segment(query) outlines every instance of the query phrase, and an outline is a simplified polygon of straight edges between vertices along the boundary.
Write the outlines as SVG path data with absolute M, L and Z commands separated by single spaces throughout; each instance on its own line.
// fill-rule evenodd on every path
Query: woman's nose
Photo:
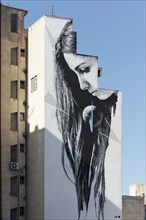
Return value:
M 89 88 L 89 84 L 87 80 L 82 76 L 78 76 L 80 87 L 82 90 L 87 90 Z

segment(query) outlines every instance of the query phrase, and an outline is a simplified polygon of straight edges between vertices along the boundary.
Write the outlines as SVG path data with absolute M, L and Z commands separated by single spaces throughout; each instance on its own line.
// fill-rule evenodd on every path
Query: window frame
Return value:
M 14 112 L 10 114 L 10 130 L 14 131 L 18 131 L 18 113 L 16 112 Z M 16 120 L 15 122 L 13 121 Z
M 22 48 L 20 50 L 20 56 L 22 57 L 26 57 L 26 50 Z
M 20 89 L 25 89 L 26 85 L 25 87 L 25 81 L 24 80 L 20 80 Z
M 22 176 L 21 174 L 20 179 L 20 184 L 23 185 L 25 184 L 25 176 Z
M 11 91 L 10 97 L 14 99 L 18 99 L 18 82 L 16 79 L 15 81 L 11 81 L 10 83 Z
M 20 112 L 20 121 L 25 121 L 25 112 Z
M 16 220 L 18 217 L 18 208 L 14 208 L 10 209 L 10 220 Z M 14 217 L 11 215 L 14 215 L 14 213 L 12 213 L 15 209 L 15 216 Z
M 18 196 L 18 176 L 14 176 L 10 178 L 10 192 L 11 196 L 19 197 Z
M 12 48 L 11 49 L 11 65 L 18 66 L 18 47 L 14 47 Z
M 18 33 L 18 14 L 14 13 L 11 13 L 11 32 L 14 33 Z
M 20 144 L 20 151 L 21 153 L 25 153 L 25 144 L 21 143 Z
M 25 208 L 24 207 L 20 207 L 20 216 L 25 216 Z
M 10 161 L 13 162 L 17 162 L 18 158 L 17 159 L 18 149 L 18 145 L 11 145 L 10 152 Z M 14 154 L 14 152 L 15 152 L 15 153 Z M 14 157 L 14 155 L 15 155 L 15 156 Z
M 38 78 L 36 74 L 35 76 L 31 78 L 31 93 L 37 90 L 38 88 Z

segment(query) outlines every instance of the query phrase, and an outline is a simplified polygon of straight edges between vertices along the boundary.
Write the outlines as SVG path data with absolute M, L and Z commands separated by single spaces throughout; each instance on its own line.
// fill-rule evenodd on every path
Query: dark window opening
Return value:
M 102 68 L 99 67 L 98 70 L 98 77 L 101 77 L 102 75 Z
M 10 220 L 17 220 L 18 218 L 18 209 L 16 208 L 14 208 L 10 210 Z
M 18 48 L 11 48 L 11 64 L 14 65 L 18 65 Z
M 25 89 L 25 81 L 20 81 L 20 87 L 21 89 Z
M 20 51 L 21 57 L 25 57 L 25 49 L 21 49 Z
M 11 113 L 11 130 L 16 131 L 17 131 L 17 112 L 15 113 Z
M 12 147 L 11 145 L 11 155 L 10 158 L 11 156 L 10 161 L 13 162 L 17 162 L 17 145 L 13 145 Z
M 17 99 L 17 81 L 11 81 L 11 98 Z
M 24 207 L 20 207 L 20 216 L 24 216 L 25 212 Z
M 11 177 L 11 195 L 16 196 L 18 196 L 18 178 L 16 175 L 15 177 Z
M 11 32 L 17 33 L 17 14 L 11 14 Z
M 25 145 L 24 144 L 20 144 L 20 152 L 24 153 L 25 151 Z
M 20 176 L 20 184 L 24 184 L 25 182 L 25 177 L 24 176 Z

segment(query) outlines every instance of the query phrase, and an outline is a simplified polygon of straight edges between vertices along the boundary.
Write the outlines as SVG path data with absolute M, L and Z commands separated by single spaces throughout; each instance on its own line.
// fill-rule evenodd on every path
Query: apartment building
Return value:
M 1 205 L 0 210 L 0 219 L 5 220 L 14 220 L 18 219 L 21 220 L 25 219 L 26 199 L 26 162 L 27 134 L 26 130 L 27 104 L 27 58 L 27 32 L 24 28 L 24 18 L 28 11 L 5 6 L 0 3 L 0 16 L 1 28 L 0 61 L 1 65 L 0 72 L 0 167 L 1 165 L 0 174 L 0 201 Z

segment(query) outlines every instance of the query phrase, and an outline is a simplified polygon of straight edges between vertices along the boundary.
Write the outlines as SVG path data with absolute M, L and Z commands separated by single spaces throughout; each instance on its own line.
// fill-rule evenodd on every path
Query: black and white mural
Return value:
M 76 32 L 72 31 L 72 20 L 68 20 L 48 17 L 44 20 L 45 26 L 45 58 L 45 73 L 42 80 L 45 86 L 45 92 L 44 96 L 45 100 L 45 114 L 44 119 L 45 123 L 44 156 L 45 160 L 44 165 L 44 193 L 45 219 L 71 220 L 84 219 L 103 220 L 121 218 L 121 137 L 121 93 L 118 91 L 104 89 L 100 89 L 98 85 L 98 80 L 100 73 L 100 69 L 98 65 L 98 58 L 94 56 L 85 55 L 77 53 L 76 48 L 77 43 L 76 36 Z M 38 76 L 38 90 L 39 88 L 39 79 L 42 75 Z
M 56 79 L 55 83 L 56 89 L 57 109 L 56 113 L 59 131 L 60 131 L 63 139 L 62 150 L 62 165 L 65 173 L 69 180 L 74 184 L 77 196 L 78 218 L 79 219 L 82 210 L 88 212 L 88 206 L 91 192 L 91 188 L 93 188 L 94 192 L 95 207 L 97 219 L 99 220 L 100 216 L 104 219 L 105 190 L 106 186 L 105 181 L 105 163 L 106 151 L 109 146 L 109 138 L 111 127 L 111 116 L 115 114 L 116 110 L 116 105 L 119 93 L 110 91 L 98 90 L 98 68 L 97 59 L 94 57 L 76 54 L 76 33 L 70 30 L 71 21 L 64 27 L 55 47 L 56 51 L 55 57 L 56 59 Z M 69 160 L 70 167 L 74 178 L 71 178 L 65 165 L 65 160 Z

